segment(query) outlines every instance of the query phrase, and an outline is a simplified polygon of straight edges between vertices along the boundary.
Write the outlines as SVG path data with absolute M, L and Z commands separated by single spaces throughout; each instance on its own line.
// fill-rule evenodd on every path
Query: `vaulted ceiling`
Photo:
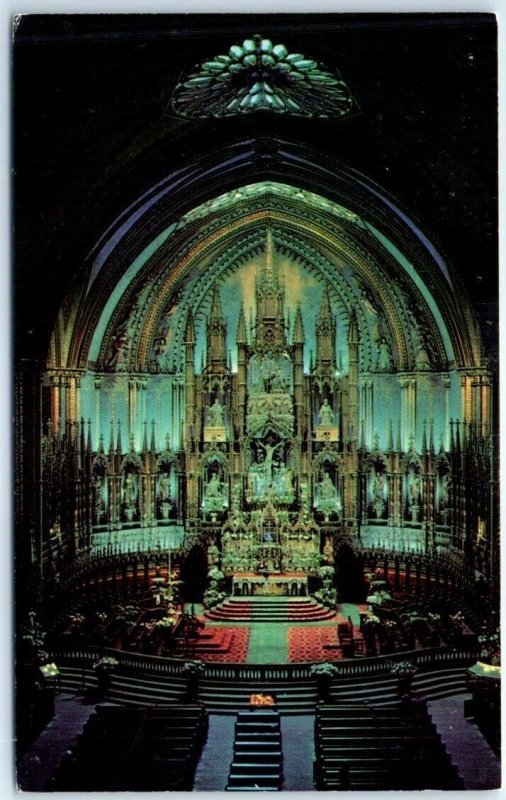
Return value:
M 197 206 L 237 187 L 256 182 L 278 181 L 344 204 L 353 212 L 363 209 L 363 195 L 378 196 L 377 211 L 391 209 L 389 235 L 411 254 L 435 291 L 443 273 L 428 275 L 438 261 L 451 271 L 452 290 L 460 291 L 460 282 L 472 297 L 489 352 L 494 350 L 497 315 L 495 292 L 497 267 L 495 23 L 491 15 L 451 15 L 346 15 L 295 17 L 120 16 L 25 17 L 17 29 L 14 48 L 15 261 L 16 269 L 17 343 L 20 356 L 44 358 L 57 314 L 73 285 L 76 297 L 91 292 L 99 255 L 132 214 L 172 180 L 170 208 L 158 202 L 122 237 L 119 261 L 149 245 L 164 224 L 174 223 Z M 261 114 L 217 120 L 187 120 L 175 115 L 169 103 L 179 78 L 197 64 L 256 33 L 284 42 L 291 52 L 306 54 L 341 74 L 361 110 L 348 119 L 319 120 Z M 112 291 L 119 276 L 111 269 L 101 291 Z M 102 300 L 96 297 L 89 313 L 97 313 Z

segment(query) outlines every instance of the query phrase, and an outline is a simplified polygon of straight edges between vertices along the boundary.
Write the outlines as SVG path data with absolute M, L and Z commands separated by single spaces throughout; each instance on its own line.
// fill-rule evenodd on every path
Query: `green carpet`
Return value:
M 250 637 L 247 658 L 247 663 L 286 663 L 288 658 L 287 643 L 287 632 L 289 625 L 286 623 L 250 623 Z

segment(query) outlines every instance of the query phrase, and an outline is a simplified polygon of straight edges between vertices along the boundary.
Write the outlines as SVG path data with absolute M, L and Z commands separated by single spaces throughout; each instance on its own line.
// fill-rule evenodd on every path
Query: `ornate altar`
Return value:
M 232 586 L 233 588 L 233 595 L 246 596 L 307 596 L 308 592 L 308 580 L 307 575 L 300 573 L 291 573 L 262 575 L 251 573 L 238 573 L 233 576 Z

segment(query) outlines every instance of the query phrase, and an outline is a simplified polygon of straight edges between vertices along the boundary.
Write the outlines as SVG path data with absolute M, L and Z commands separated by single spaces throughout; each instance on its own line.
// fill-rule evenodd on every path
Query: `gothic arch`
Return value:
M 306 192 L 327 202 L 336 202 L 342 211 L 343 226 L 354 226 L 355 249 L 360 251 L 367 236 L 365 252 L 369 249 L 372 231 L 377 242 L 390 235 L 393 247 L 403 252 L 407 269 L 414 269 L 426 286 L 433 286 L 443 316 L 450 328 L 450 337 L 455 350 L 455 360 L 458 366 L 475 366 L 481 363 L 481 347 L 474 317 L 444 262 L 434 249 L 428 250 L 425 239 L 416 226 L 406 223 L 407 216 L 365 179 L 340 165 L 321 165 L 315 153 L 306 150 L 302 155 L 294 145 L 286 151 L 275 142 L 272 175 L 277 177 L 284 171 L 283 179 L 293 186 L 301 187 L 298 191 L 292 190 L 293 195 Z M 192 246 L 180 222 L 174 219 L 174 207 L 187 212 L 189 198 L 177 204 L 181 193 L 162 181 L 146 200 L 146 194 L 131 210 L 131 218 L 122 218 L 122 248 L 113 225 L 107 236 L 92 252 L 93 257 L 83 270 L 82 287 L 74 322 L 64 331 L 65 347 L 60 347 L 61 353 L 67 352 L 66 365 L 81 369 L 86 367 L 91 339 L 103 309 L 104 299 L 114 295 L 115 319 L 125 310 L 121 298 L 127 285 L 131 283 L 133 265 L 143 258 L 149 269 L 156 264 L 158 256 L 156 249 L 146 238 L 146 227 L 135 237 L 139 221 L 147 214 L 157 213 L 159 235 L 164 261 L 167 255 L 164 245 L 169 243 L 170 235 L 159 231 L 161 219 L 171 220 L 173 239 L 169 244 L 178 264 L 172 275 L 175 281 L 187 262 L 188 248 Z M 245 152 L 237 158 L 237 166 L 214 182 L 214 192 L 207 183 L 210 177 L 209 163 L 193 169 L 201 188 L 200 197 L 205 201 L 222 190 L 241 192 L 237 187 L 248 185 L 247 170 L 250 183 L 253 175 Z M 382 259 L 392 257 L 382 243 Z M 292 201 L 292 208 L 297 216 L 297 203 L 303 198 L 297 198 Z M 362 221 L 363 230 L 357 230 L 357 220 Z M 56 330 L 54 335 L 61 339 L 62 331 Z M 170 209 L 169 213 L 164 216 L 163 209 Z M 216 153 L 216 160 L 225 154 Z M 184 176 L 185 169 L 180 171 L 180 178 Z M 312 177 L 308 180 L 309 169 Z

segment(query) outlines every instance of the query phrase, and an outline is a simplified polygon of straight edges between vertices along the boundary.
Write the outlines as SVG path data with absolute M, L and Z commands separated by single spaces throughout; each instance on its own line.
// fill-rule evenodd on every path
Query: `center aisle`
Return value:
M 250 623 L 250 634 L 248 651 L 247 656 L 247 663 L 255 664 L 268 663 L 276 663 L 283 664 L 288 662 L 288 646 L 287 641 L 288 623 Z

